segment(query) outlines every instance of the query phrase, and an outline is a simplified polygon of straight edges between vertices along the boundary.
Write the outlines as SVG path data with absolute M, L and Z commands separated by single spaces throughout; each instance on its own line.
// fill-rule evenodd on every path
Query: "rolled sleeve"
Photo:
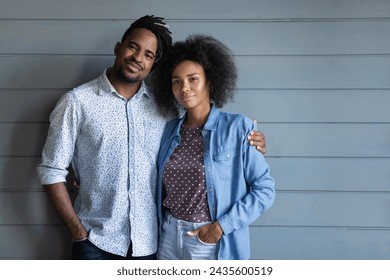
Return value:
M 48 185 L 56 183 L 65 182 L 66 182 L 66 176 L 68 175 L 68 171 L 66 170 L 61 170 L 53 168 L 46 166 L 39 165 L 37 168 L 38 176 L 41 184 L 44 185 Z
M 41 183 L 43 185 L 51 184 L 61 182 L 65 182 L 69 167 L 73 157 L 75 144 L 77 138 L 78 124 L 79 119 L 78 114 L 79 106 L 77 101 L 71 92 L 67 92 L 59 101 L 50 116 L 50 123 L 48 135 L 43 149 L 41 162 L 37 167 L 38 176 Z

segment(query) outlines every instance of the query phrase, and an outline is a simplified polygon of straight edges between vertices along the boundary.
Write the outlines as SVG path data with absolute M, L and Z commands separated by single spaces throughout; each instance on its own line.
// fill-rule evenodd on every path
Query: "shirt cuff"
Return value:
M 231 220 L 229 218 L 227 214 L 225 215 L 224 215 L 219 218 L 218 217 L 218 221 L 220 225 L 223 230 L 224 234 L 226 235 L 234 231 L 234 227 Z
M 38 174 L 40 182 L 43 185 L 48 185 L 56 183 L 65 182 L 66 182 L 66 176 L 68 175 L 68 171 L 64 170 L 55 169 L 43 166 L 38 166 L 37 169 Z

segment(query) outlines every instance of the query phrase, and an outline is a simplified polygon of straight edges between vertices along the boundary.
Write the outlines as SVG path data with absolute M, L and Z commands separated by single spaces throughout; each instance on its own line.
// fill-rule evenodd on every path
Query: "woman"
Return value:
M 158 199 L 160 230 L 159 259 L 250 259 L 249 225 L 273 204 L 275 195 L 274 181 L 270 174 L 269 166 L 265 161 L 263 155 L 250 146 L 246 139 L 251 130 L 255 130 L 255 126 L 251 120 L 241 115 L 221 112 L 217 108 L 221 107 L 233 97 L 237 78 L 236 67 L 229 49 L 216 39 L 208 36 L 195 35 L 174 44 L 169 62 L 165 69 L 155 74 L 154 84 L 158 86 L 157 102 L 162 110 L 178 114 L 181 107 L 186 110 L 185 114 L 170 121 L 166 126 L 160 148 L 158 163 Z

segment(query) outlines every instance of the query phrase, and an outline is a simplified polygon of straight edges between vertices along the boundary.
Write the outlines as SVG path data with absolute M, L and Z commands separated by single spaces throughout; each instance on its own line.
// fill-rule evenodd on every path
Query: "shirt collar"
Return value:
M 211 131 L 216 129 L 217 124 L 220 114 L 221 113 L 219 109 L 218 110 L 214 104 L 211 104 L 211 109 L 207 120 L 204 126 L 204 130 L 209 130 Z M 184 113 L 180 119 L 178 128 L 177 133 L 179 133 L 179 130 L 186 117 L 186 113 Z
M 220 110 L 213 104 L 211 104 L 211 110 L 205 125 L 204 128 L 206 130 L 215 130 L 217 125 L 220 114 Z
M 105 69 L 103 73 L 98 77 L 99 90 L 98 94 L 100 95 L 109 94 L 113 94 L 121 98 L 123 98 L 115 89 L 111 83 L 110 82 L 107 76 L 107 69 Z M 141 81 L 141 86 L 135 95 L 140 95 L 140 96 L 144 95 L 149 98 L 151 98 L 151 94 L 150 94 L 146 85 L 144 81 Z

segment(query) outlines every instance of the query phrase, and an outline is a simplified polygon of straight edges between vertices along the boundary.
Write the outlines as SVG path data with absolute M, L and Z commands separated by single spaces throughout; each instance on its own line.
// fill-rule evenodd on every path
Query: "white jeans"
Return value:
M 217 243 L 212 244 L 208 244 L 201 241 L 198 236 L 192 236 L 187 234 L 188 230 L 189 232 L 211 222 L 194 223 L 178 219 L 174 217 L 168 212 L 166 212 L 160 242 L 158 254 L 158 259 L 165 260 L 215 260 L 217 251 Z

